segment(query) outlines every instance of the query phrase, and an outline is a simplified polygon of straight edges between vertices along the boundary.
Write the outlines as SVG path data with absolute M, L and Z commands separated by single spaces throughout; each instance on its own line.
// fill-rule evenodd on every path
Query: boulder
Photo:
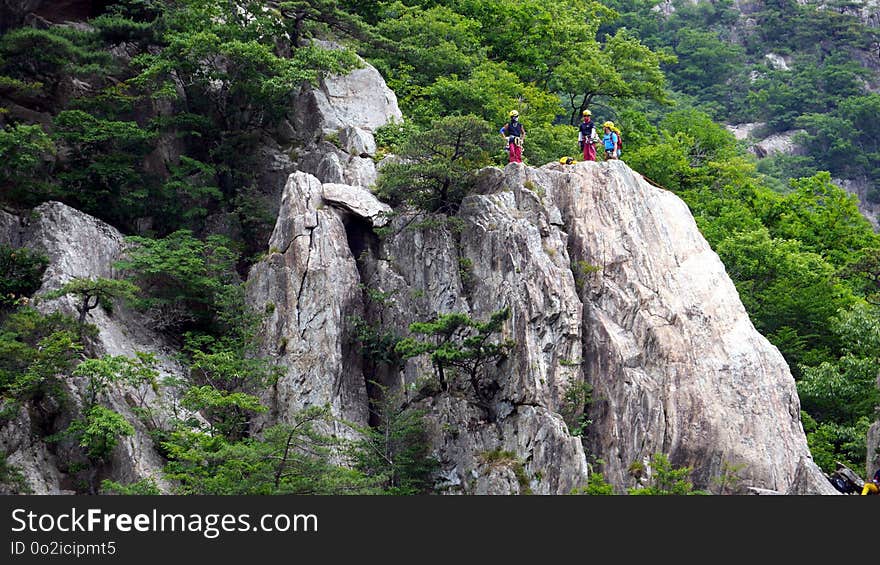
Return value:
M 366 187 L 374 186 L 378 177 L 377 167 L 372 159 L 351 155 L 341 150 L 331 143 L 324 140 L 311 150 L 307 151 L 297 158 L 296 165 L 296 170 L 313 175 L 322 183 L 345 184 Z
M 372 133 L 359 127 L 348 126 L 339 131 L 339 139 L 343 149 L 352 155 L 363 157 L 375 155 L 376 151 L 376 143 Z
M 379 201 L 373 194 L 363 187 L 329 183 L 324 183 L 322 197 L 327 203 L 341 207 L 368 221 L 375 227 L 385 226 L 393 209 L 386 204 Z
M 293 105 L 292 125 L 300 141 L 311 142 L 324 136 L 336 133 L 347 127 L 351 127 L 372 132 L 393 120 L 402 121 L 403 117 L 398 105 L 396 95 L 388 88 L 380 73 L 371 65 L 360 59 L 361 67 L 343 75 L 332 75 L 322 79 L 318 87 L 304 86 L 298 94 Z

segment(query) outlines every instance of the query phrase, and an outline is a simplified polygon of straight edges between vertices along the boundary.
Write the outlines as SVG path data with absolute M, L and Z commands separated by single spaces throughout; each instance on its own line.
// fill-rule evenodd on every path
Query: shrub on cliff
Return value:
M 488 133 L 492 128 L 487 122 L 474 116 L 449 116 L 439 120 L 428 130 L 412 135 L 402 147 L 400 153 L 401 160 L 383 167 L 376 187 L 380 197 L 395 205 L 407 204 L 429 212 L 455 213 L 463 198 L 473 186 L 477 169 L 489 164 L 490 137 Z

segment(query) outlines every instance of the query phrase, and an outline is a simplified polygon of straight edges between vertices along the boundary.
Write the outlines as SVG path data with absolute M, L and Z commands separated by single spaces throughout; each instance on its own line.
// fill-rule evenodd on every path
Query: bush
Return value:
M 121 437 L 133 435 L 135 431 L 133 427 L 121 414 L 99 405 L 92 407 L 84 417 L 71 423 L 65 434 L 77 439 L 80 447 L 84 448 L 87 456 L 94 461 L 106 461 L 109 457 Z
M 0 243 L 0 309 L 4 306 L 10 306 L 31 295 L 41 286 L 43 273 L 49 262 L 48 258 L 42 253 L 25 248 L 13 248 Z
M 400 152 L 401 162 L 393 163 L 383 167 L 377 186 L 377 194 L 395 204 L 405 203 L 430 212 L 454 213 L 474 183 L 476 169 L 490 163 L 488 153 L 491 143 L 488 133 L 490 127 L 488 123 L 474 116 L 451 116 L 440 119 L 430 130 L 412 135 L 402 147 Z

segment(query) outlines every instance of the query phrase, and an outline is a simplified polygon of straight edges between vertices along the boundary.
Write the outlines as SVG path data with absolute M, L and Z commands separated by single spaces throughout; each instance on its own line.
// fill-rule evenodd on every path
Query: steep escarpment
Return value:
M 590 471 L 600 471 L 620 492 L 638 483 L 628 469 L 662 452 L 677 466 L 692 466 L 695 486 L 708 489 L 725 468 L 739 467 L 743 485 L 780 492 L 831 493 L 829 485 L 811 460 L 799 419 L 799 403 L 793 380 L 782 356 L 754 329 L 720 261 L 701 236 L 686 206 L 673 194 L 652 186 L 621 162 L 483 169 L 476 188 L 453 219 L 422 215 L 388 216 L 390 210 L 363 187 L 322 182 L 303 172 L 292 174 L 285 187 L 278 218 L 266 257 L 252 268 L 247 281 L 250 301 L 264 316 L 261 354 L 283 368 L 283 378 L 263 395 L 273 409 L 262 418 L 266 425 L 285 420 L 305 406 L 329 404 L 340 421 L 369 426 L 369 400 L 378 394 L 373 382 L 404 393 L 404 402 L 426 410 L 431 449 L 441 464 L 438 485 L 443 492 L 565 494 L 587 483 Z M 363 353 L 354 330 L 358 319 L 401 337 L 409 335 L 409 324 L 456 311 L 482 321 L 505 307 L 510 313 L 497 336 L 514 344 L 506 357 L 480 374 L 479 397 L 466 380 L 453 380 L 445 390 L 437 389 L 433 367 L 424 355 L 383 364 Z M 4 233 L 21 244 L 44 249 L 50 258 L 42 293 L 75 276 L 110 276 L 123 239 L 113 228 L 65 206 L 51 202 L 37 209 L 31 221 L 4 217 Z M 61 492 L 63 475 L 54 452 L 25 432 L 33 415 L 25 412 L 4 427 L 4 444 L 37 492 Z M 171 354 L 123 308 L 109 313 L 96 309 L 89 320 L 98 325 L 100 353 L 127 354 L 149 349 L 168 361 Z M 119 444 L 105 476 L 129 481 L 158 475 L 162 462 L 144 429 Z M 115 410 L 130 411 L 122 388 L 109 394 Z M 580 437 L 569 415 L 585 410 L 589 423 Z M 350 436 L 353 427 L 340 423 L 334 433 Z M 590 387 L 592 401 L 569 392 Z M 46 308 L 74 308 L 62 298 Z M 175 365 L 165 360 L 162 371 L 174 375 Z M 74 399 L 82 383 L 71 382 Z
M 744 465 L 744 474 L 750 481 L 779 491 L 788 489 L 800 461 L 810 456 L 800 422 L 800 409 L 794 381 L 780 352 L 755 330 L 720 260 L 700 235 L 687 207 L 673 194 L 652 186 L 620 162 L 598 165 L 580 165 L 555 181 L 553 194 L 563 213 L 570 236 L 572 260 L 597 267 L 582 290 L 585 326 L 584 353 L 586 379 L 594 385 L 593 425 L 589 435 L 590 448 L 607 462 L 605 469 L 617 484 L 624 481 L 629 464 L 655 451 L 669 453 L 673 462 L 694 467 L 694 481 L 702 485 L 721 473 L 723 465 Z
M 653 453 L 666 453 L 675 465 L 692 467 L 694 484 L 705 489 L 728 468 L 737 466 L 746 485 L 785 492 L 810 482 L 809 491 L 832 492 L 810 457 L 799 418 L 799 403 L 793 379 L 781 354 L 754 329 L 721 262 L 701 236 L 686 206 L 673 194 L 652 186 L 621 162 L 530 168 L 519 165 L 483 170 L 476 192 L 465 199 L 453 223 L 437 217 L 396 216 L 380 238 L 372 231 L 382 205 L 364 206 L 369 197 L 360 187 L 323 184 L 302 172 L 290 177 L 269 256 L 252 270 L 250 286 L 257 305 L 273 304 L 265 332 L 267 350 L 274 348 L 289 373 L 274 392 L 279 415 L 312 403 L 329 402 L 341 417 L 366 423 L 366 381 L 407 391 L 407 401 L 427 410 L 433 448 L 442 465 L 443 486 L 449 491 L 470 493 L 513 492 L 566 493 L 587 482 L 589 459 L 621 491 L 635 483 L 628 470 L 634 462 L 648 463 Z M 414 358 L 391 367 L 357 359 L 349 321 L 359 317 L 399 336 L 407 335 L 409 324 L 455 311 L 483 320 L 504 307 L 512 312 L 500 333 L 515 344 L 506 360 L 486 370 L 479 399 L 465 383 L 442 391 L 423 385 L 435 376 L 426 358 Z M 582 441 L 563 419 L 568 392 L 585 383 L 592 388 L 592 402 L 586 406 L 591 422 Z M 501 466 L 490 454 L 506 453 Z

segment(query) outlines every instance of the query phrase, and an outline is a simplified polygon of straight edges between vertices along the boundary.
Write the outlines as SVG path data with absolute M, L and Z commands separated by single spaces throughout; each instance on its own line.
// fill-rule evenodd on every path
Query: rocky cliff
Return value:
M 502 333 L 517 344 L 506 362 L 490 371 L 491 408 L 481 407 L 465 388 L 426 395 L 412 394 L 411 400 L 428 409 L 435 452 L 443 463 L 444 485 L 451 491 L 471 493 L 566 493 L 587 482 L 587 457 L 605 462 L 598 468 L 620 491 L 635 483 L 627 471 L 634 462 L 646 463 L 653 453 L 666 453 L 676 466 L 692 466 L 695 485 L 706 488 L 729 467 L 740 466 L 745 485 L 786 492 L 808 481 L 813 491 L 833 492 L 810 458 L 799 417 L 799 403 L 793 379 L 780 353 L 754 329 L 721 262 L 701 236 L 686 206 L 673 194 L 652 186 L 621 162 L 484 169 L 476 193 L 466 198 L 455 223 L 397 218 L 389 235 L 380 238 L 372 231 L 382 204 L 363 205 L 370 195 L 356 186 L 322 185 L 315 177 L 297 172 L 288 182 L 269 257 L 253 268 L 249 283 L 256 306 L 273 305 L 265 333 L 267 354 L 276 354 L 289 371 L 275 393 L 275 407 L 283 414 L 309 403 L 329 402 L 342 417 L 364 422 L 368 379 L 411 390 L 432 373 L 424 361 L 411 360 L 397 371 L 378 368 L 356 355 L 347 321 L 358 315 L 404 336 L 410 323 L 455 311 L 481 319 L 506 306 L 513 312 Z M 587 382 L 593 391 L 587 437 L 575 438 L 562 418 L 567 390 Z M 486 454 L 509 453 L 501 466 Z M 386 297 L 379 305 L 365 297 L 377 294 Z
M 25 247 L 43 252 L 50 259 L 41 286 L 34 296 L 37 308 L 44 312 L 61 311 L 72 316 L 77 315 L 74 299 L 69 296 L 49 301 L 41 300 L 42 296 L 76 277 L 93 278 L 115 276 L 113 265 L 121 256 L 124 236 L 110 225 L 58 202 L 48 202 L 35 208 L 27 218 L 20 218 L 4 213 L 0 223 L 0 243 L 17 247 Z M 83 379 L 73 378 L 64 383 L 67 403 L 41 410 L 41 422 L 25 407 L 21 407 L 15 419 L 0 427 L 0 449 L 5 449 L 9 462 L 22 471 L 31 489 L 38 494 L 57 494 L 71 488 L 65 481 L 66 472 L 78 455 L 75 447 L 62 442 L 53 447 L 54 454 L 31 432 L 38 427 L 55 434 L 64 429 L 80 412 L 86 384 Z M 181 376 L 182 370 L 173 359 L 174 351 L 164 344 L 161 337 L 147 329 L 139 316 L 118 303 L 111 314 L 102 307 L 92 310 L 86 320 L 98 329 L 89 354 L 134 356 L 137 351 L 151 353 L 157 356 L 161 376 Z M 113 452 L 111 459 L 100 471 L 100 475 L 125 484 L 152 477 L 160 488 L 167 488 L 161 473 L 163 463 L 144 424 L 135 416 L 131 399 L 133 391 L 119 385 L 113 385 L 108 392 L 109 406 L 135 425 L 135 434 L 122 440 Z M 151 391 L 147 391 L 147 402 L 158 409 L 164 400 Z
M 402 391 L 406 402 L 426 410 L 433 453 L 442 464 L 437 487 L 450 494 L 565 494 L 585 485 L 591 472 L 602 472 L 620 493 L 650 476 L 650 457 L 663 452 L 675 466 L 692 466 L 695 487 L 709 489 L 726 468 L 737 467 L 744 486 L 780 493 L 836 494 L 810 457 L 799 418 L 799 402 L 791 373 L 779 352 L 754 329 L 721 262 L 702 237 L 686 205 L 673 194 L 653 186 L 621 162 L 486 168 L 454 219 L 406 212 L 395 215 L 368 190 L 376 175 L 374 130 L 399 117 L 396 101 L 375 70 L 368 66 L 299 95 L 311 113 L 290 116 L 290 138 L 299 150 L 280 170 L 295 169 L 279 190 L 277 220 L 263 259 L 252 266 L 247 278 L 248 300 L 266 316 L 261 333 L 261 354 L 282 368 L 283 377 L 262 395 L 272 409 L 261 423 L 281 422 L 306 405 L 329 404 L 337 417 L 359 425 L 370 425 L 369 403 L 381 386 Z M 422 357 L 382 364 L 361 351 L 353 330 L 359 320 L 401 337 L 408 335 L 410 323 L 457 311 L 482 321 L 503 307 L 511 311 L 499 336 L 514 343 L 507 357 L 481 375 L 479 400 L 468 385 L 453 380 L 445 391 L 436 388 L 431 365 Z M 123 236 L 109 226 L 56 202 L 37 208 L 28 220 L 0 214 L 0 235 L 10 244 L 44 249 L 52 260 L 39 295 L 76 276 L 109 276 Z M 129 354 L 141 349 L 158 354 L 165 374 L 179 373 L 161 339 L 145 330 L 135 314 L 119 308 L 110 313 L 97 309 L 89 320 L 99 326 L 98 353 Z M 52 493 L 64 491 L 58 460 L 29 434 L 26 412 L 0 432 L 0 439 L 36 491 Z M 118 447 L 106 476 L 126 482 L 158 474 L 161 461 L 141 428 Z M 386 94 L 354 103 L 348 93 L 374 88 Z M 125 390 L 112 391 L 113 409 L 126 412 Z M 73 308 L 61 299 L 44 308 Z M 353 432 L 341 423 L 334 431 L 342 436 Z M 630 473 L 635 466 L 646 467 L 639 478 Z

